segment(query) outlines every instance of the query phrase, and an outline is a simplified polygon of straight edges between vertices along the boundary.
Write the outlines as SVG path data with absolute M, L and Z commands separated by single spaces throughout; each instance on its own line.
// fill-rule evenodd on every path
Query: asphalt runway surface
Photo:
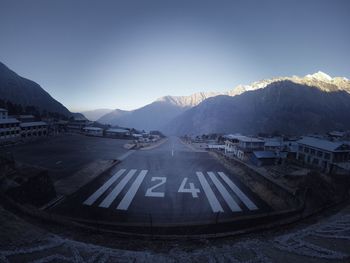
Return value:
M 111 170 L 98 177 L 67 198 L 61 203 L 54 207 L 50 211 L 67 217 L 94 222 L 103 222 L 107 224 L 169 226 L 208 224 L 215 222 L 234 219 L 243 216 L 260 214 L 271 211 L 268 205 L 239 181 L 237 177 L 230 173 L 213 157 L 206 152 L 196 152 L 185 145 L 176 137 L 170 137 L 167 141 L 157 148 L 150 150 L 129 151 L 123 157 L 123 161 Z

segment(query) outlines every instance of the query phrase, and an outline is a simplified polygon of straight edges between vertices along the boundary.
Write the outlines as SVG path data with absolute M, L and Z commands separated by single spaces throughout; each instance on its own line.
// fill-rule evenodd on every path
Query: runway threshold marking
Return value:
M 237 202 L 233 194 L 250 210 L 257 210 L 258 208 L 250 198 L 244 193 L 240 189 L 224 172 L 217 172 L 218 176 L 217 177 L 216 172 L 209 171 L 211 172 L 206 172 L 210 179 L 207 180 L 203 172 L 196 172 L 197 177 L 209 203 L 213 213 L 224 212 L 223 208 L 208 181 L 212 181 L 218 191 L 232 212 L 240 212 L 242 209 Z M 133 178 L 137 171 L 136 169 L 132 169 L 124 176 L 126 169 L 121 169 L 116 173 L 83 202 L 84 205 L 93 205 L 119 178 L 123 177 L 113 188 L 110 192 L 99 205 L 99 207 L 108 208 L 121 193 L 126 186 Z M 128 210 L 148 172 L 148 170 L 141 170 L 138 175 L 129 188 L 117 207 L 117 210 Z M 155 189 L 166 183 L 166 177 L 152 177 L 150 181 L 155 181 L 159 180 L 160 182 L 150 187 L 146 192 L 145 197 L 165 197 L 165 192 L 154 192 Z M 185 188 L 188 178 L 186 177 L 182 182 L 177 192 L 180 193 L 191 193 L 193 198 L 198 198 L 199 189 L 195 187 L 193 183 L 189 183 L 189 188 Z M 230 188 L 233 193 L 228 192 Z
M 108 195 L 100 204 L 99 207 L 101 207 L 108 208 L 115 199 L 120 193 L 133 176 L 136 172 L 138 170 L 134 169 L 131 169 L 127 174 L 115 187 Z
M 124 197 L 119 204 L 117 208 L 117 209 L 122 210 L 126 210 L 128 209 L 138 190 L 148 171 L 149 170 L 142 170 L 137 177 Z
M 108 188 L 126 171 L 126 169 L 121 169 L 115 174 L 106 182 L 95 192 L 87 199 L 82 203 L 85 205 L 92 205 Z
M 242 210 L 239 206 L 226 189 L 223 185 L 218 179 L 213 172 L 207 172 L 207 173 L 222 196 L 229 207 L 230 207 L 231 211 L 236 212 L 242 211 Z
M 216 197 L 209 184 L 202 172 L 196 172 L 198 179 L 205 193 L 209 203 L 214 213 L 220 212 L 224 212 L 224 211 L 217 198 Z
M 232 182 L 226 175 L 226 174 L 222 172 L 218 172 L 219 175 L 239 198 L 248 208 L 250 210 L 257 210 L 258 208 L 237 186 L 237 185 Z

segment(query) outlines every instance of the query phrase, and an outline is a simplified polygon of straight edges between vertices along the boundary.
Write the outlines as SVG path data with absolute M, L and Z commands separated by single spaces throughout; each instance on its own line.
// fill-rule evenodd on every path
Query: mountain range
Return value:
M 197 93 L 190 96 L 166 96 L 159 99 L 148 105 L 132 111 L 126 111 L 117 109 L 105 115 L 98 119 L 98 122 L 105 124 L 117 125 L 123 127 L 132 127 L 137 129 L 154 130 L 158 130 L 165 126 L 169 121 L 178 116 L 207 98 L 218 95 L 220 93 Z
M 281 80 L 269 84 L 264 88 L 245 92 L 236 96 L 216 96 L 205 101 L 176 118 L 166 126 L 164 131 L 167 133 L 182 134 L 199 134 L 216 132 L 221 133 L 242 133 L 246 134 L 269 133 L 279 133 L 295 135 L 300 135 L 310 133 L 321 133 L 336 129 L 337 130 L 345 130 L 350 129 L 350 94 L 345 91 L 339 91 L 325 92 L 318 88 L 295 83 L 289 80 Z
M 215 92 L 205 93 L 198 93 L 188 96 L 165 96 L 148 105 L 133 111 L 115 110 L 101 117 L 98 121 L 115 125 L 151 130 L 158 129 L 166 133 L 179 135 L 188 134 L 197 134 L 217 132 L 222 133 L 234 132 L 249 133 L 266 133 L 279 132 L 293 134 L 301 134 L 313 132 L 324 132 L 335 129 L 350 129 L 350 82 L 347 78 L 339 77 L 332 78 L 324 72 L 319 72 L 301 77 L 296 76 L 290 77 L 279 77 L 255 82 L 249 85 L 240 85 L 230 91 L 222 93 Z
M 84 111 L 81 112 L 86 118 L 92 121 L 96 121 L 97 120 L 103 116 L 113 111 L 113 109 L 106 109 L 102 108 L 104 109 L 99 109 Z
M 0 99 L 4 101 L 8 101 L 12 103 L 21 105 L 24 109 L 27 106 L 34 106 L 41 112 L 45 111 L 52 113 L 57 113 L 66 117 L 77 117 L 81 118 L 85 116 L 79 113 L 73 113 L 69 111 L 66 107 L 56 100 L 40 86 L 40 85 L 33 81 L 22 77 L 13 71 L 8 68 L 7 66 L 0 62 Z
M 101 109 L 84 113 L 92 120 L 96 120 L 101 123 L 116 126 L 135 128 L 141 130 L 160 130 L 167 134 L 183 135 L 188 134 L 219 133 L 228 133 L 237 132 L 249 134 L 278 132 L 288 134 L 302 134 L 314 132 L 326 132 L 332 130 L 350 130 L 350 81 L 343 77 L 331 77 L 325 73 L 319 72 L 301 77 L 296 76 L 288 77 L 280 77 L 254 82 L 249 85 L 239 85 L 228 92 L 206 92 L 196 93 L 189 96 L 163 96 L 152 103 L 132 111 Z M 83 117 L 83 115 L 71 112 L 36 83 L 20 76 L 0 62 L 0 99 L 3 103 L 7 101 L 24 106 L 34 106 L 41 112 L 57 113 L 67 117 Z

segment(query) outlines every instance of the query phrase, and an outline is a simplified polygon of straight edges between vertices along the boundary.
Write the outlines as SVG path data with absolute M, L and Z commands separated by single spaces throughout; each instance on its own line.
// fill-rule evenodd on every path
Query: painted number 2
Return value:
M 195 188 L 193 183 L 189 183 L 189 188 L 185 188 L 185 186 L 187 182 L 188 178 L 186 178 L 188 177 L 184 178 L 179 188 L 178 192 L 181 193 L 191 193 L 193 198 L 198 198 L 198 193 L 200 193 L 200 190 L 197 188 Z
M 147 189 L 145 196 L 150 197 L 164 197 L 165 195 L 165 193 L 163 192 L 154 192 L 154 188 L 155 189 L 166 183 L 166 177 L 153 177 L 152 176 L 151 181 L 160 181 L 160 182 L 153 186 Z

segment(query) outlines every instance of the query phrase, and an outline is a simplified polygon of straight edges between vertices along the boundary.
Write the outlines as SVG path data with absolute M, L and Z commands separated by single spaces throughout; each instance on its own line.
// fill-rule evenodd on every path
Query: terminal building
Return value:
M 0 108 L 0 145 L 11 143 L 15 142 L 19 140 L 21 135 L 20 134 L 21 130 L 19 124 L 20 126 L 20 123 L 17 119 L 8 117 L 8 111 L 5 109 Z
M 48 136 L 48 126 L 46 122 L 40 121 L 36 121 L 34 115 L 18 115 L 9 117 L 7 109 L 0 109 L 0 145 L 12 143 L 22 140 L 33 139 L 44 136 Z
M 23 139 L 32 139 L 48 135 L 48 126 L 46 122 L 40 121 L 36 121 L 34 122 L 24 122 L 20 123 L 21 133 L 22 140 Z

